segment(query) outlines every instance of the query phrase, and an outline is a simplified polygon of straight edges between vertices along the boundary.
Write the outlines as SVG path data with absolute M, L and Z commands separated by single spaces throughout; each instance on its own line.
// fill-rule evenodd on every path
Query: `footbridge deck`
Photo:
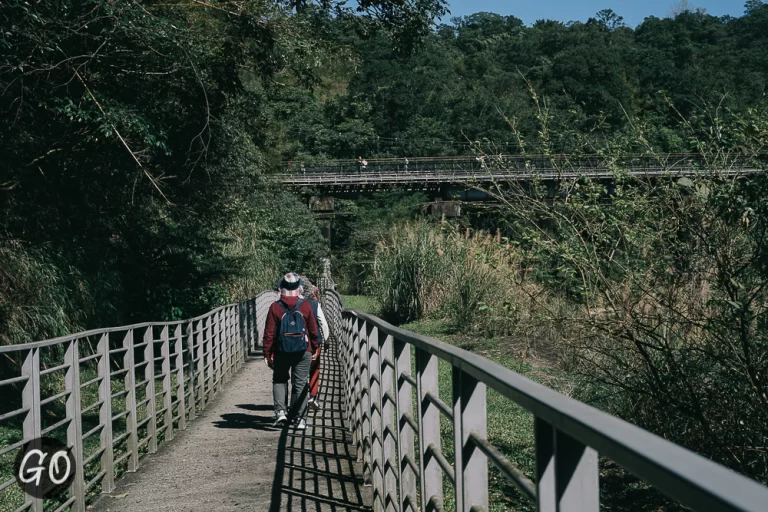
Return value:
M 272 428 L 271 374 L 260 357 L 259 346 L 266 311 L 276 294 L 272 291 L 186 321 L 150 323 L 91 331 L 42 342 L 0 347 L 2 362 L 0 420 L 4 434 L 0 439 L 0 511 L 235 511 L 317 511 L 368 510 L 390 512 L 454 510 L 464 512 L 505 510 L 503 503 L 489 502 L 489 478 L 507 478 L 536 511 L 597 512 L 600 508 L 600 457 L 607 457 L 691 510 L 760 512 L 768 501 L 767 488 L 652 434 L 531 381 L 476 354 L 398 328 L 363 312 L 346 310 L 337 293 L 327 289 L 322 300 L 333 333 L 323 357 L 322 411 L 310 419 L 307 431 Z M 486 436 L 486 395 L 491 388 L 533 415 L 535 471 L 528 475 L 515 466 Z M 40 437 L 54 438 L 68 447 L 73 463 L 71 476 L 56 495 L 38 496 L 30 484 L 23 490 L 15 481 L 13 459 L 37 446 Z M 451 394 L 441 397 L 437 361 L 450 365 Z M 450 433 L 441 428 L 441 421 L 451 423 Z
M 295 189 L 310 188 L 333 192 L 398 188 L 411 189 L 434 189 L 449 185 L 481 186 L 493 183 L 570 180 L 586 177 L 601 180 L 613 179 L 617 174 L 625 172 L 634 177 L 653 179 L 668 177 L 686 177 L 716 173 L 721 176 L 744 176 L 763 172 L 768 159 L 765 154 L 747 158 L 742 155 L 720 159 L 715 163 L 697 154 L 626 155 L 621 157 L 593 155 L 492 155 L 473 157 L 439 157 L 371 159 L 364 163 L 354 160 L 343 160 L 309 164 L 292 164 L 274 178 L 287 187 Z

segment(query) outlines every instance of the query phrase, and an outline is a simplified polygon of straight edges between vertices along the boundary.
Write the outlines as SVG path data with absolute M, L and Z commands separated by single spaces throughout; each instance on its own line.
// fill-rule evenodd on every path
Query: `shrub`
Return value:
M 383 315 L 398 323 L 431 316 L 445 317 L 457 331 L 478 333 L 488 336 L 514 335 L 522 345 L 521 350 L 555 358 L 560 357 L 556 351 L 570 324 L 556 324 L 552 318 L 568 307 L 566 303 L 550 296 L 540 285 L 525 281 L 523 277 L 521 252 L 499 234 L 494 235 L 481 231 L 457 230 L 445 223 L 440 226 L 423 221 L 402 224 L 392 229 L 387 238 L 378 243 L 370 287 Z M 531 303 L 544 301 L 546 296 L 555 312 L 542 312 Z
M 425 316 L 442 305 L 445 287 L 444 271 L 450 267 L 450 263 L 445 256 L 443 236 L 435 232 L 427 222 L 420 221 L 413 224 L 408 224 L 391 229 L 387 239 L 378 244 L 374 260 L 373 277 L 370 283 L 372 294 L 379 301 L 381 314 L 395 322 L 406 322 Z

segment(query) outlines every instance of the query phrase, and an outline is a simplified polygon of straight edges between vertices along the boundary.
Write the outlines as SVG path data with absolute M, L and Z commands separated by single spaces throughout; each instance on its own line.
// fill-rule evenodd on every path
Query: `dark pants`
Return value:
M 305 351 L 301 353 L 276 353 L 274 358 L 273 375 L 273 392 L 275 412 L 277 414 L 281 411 L 285 411 L 291 419 L 305 419 L 307 406 L 309 370 L 312 356 L 309 352 Z M 286 407 L 288 390 L 289 371 L 292 385 L 290 410 Z

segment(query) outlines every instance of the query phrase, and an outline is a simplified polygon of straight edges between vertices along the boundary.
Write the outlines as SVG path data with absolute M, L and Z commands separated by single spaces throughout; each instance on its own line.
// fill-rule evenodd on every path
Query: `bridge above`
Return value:
M 284 185 L 292 189 L 313 188 L 329 192 L 359 192 L 365 190 L 405 189 L 410 190 L 435 190 L 450 184 L 471 185 L 484 185 L 507 182 L 528 182 L 535 179 L 551 181 L 581 178 L 612 179 L 619 172 L 626 172 L 633 176 L 646 178 L 685 177 L 714 173 L 726 176 L 740 176 L 763 172 L 765 157 L 758 166 L 755 161 L 736 157 L 718 165 L 716 171 L 701 155 L 687 154 L 663 154 L 651 156 L 644 155 L 628 156 L 619 159 L 601 156 L 545 155 L 501 155 L 481 157 L 435 157 L 425 158 L 373 159 L 363 163 L 356 160 L 335 161 L 322 164 L 302 165 L 291 164 L 284 173 L 274 176 Z

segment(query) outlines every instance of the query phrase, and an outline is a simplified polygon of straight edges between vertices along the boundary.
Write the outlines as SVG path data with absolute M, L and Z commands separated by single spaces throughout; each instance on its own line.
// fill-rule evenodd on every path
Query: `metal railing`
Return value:
M 275 290 L 266 290 L 247 302 L 245 309 L 247 313 L 245 316 L 247 338 L 245 342 L 250 351 L 254 353 L 260 345 L 263 338 L 266 319 L 267 314 L 272 303 L 279 298 L 279 293 Z
M 697 511 L 764 511 L 768 502 L 768 488 L 631 424 L 547 388 L 485 358 L 433 339 L 399 329 L 376 317 L 357 311 L 344 310 L 341 315 L 332 313 L 331 327 L 339 333 L 341 364 L 347 368 L 345 412 L 366 476 L 373 485 L 374 511 L 442 511 L 444 475 L 454 488 L 456 511 L 476 512 L 489 510 L 488 466 L 490 462 L 542 511 L 597 512 L 600 507 L 598 454 L 609 458 L 675 500 Z M 489 387 L 534 415 L 536 475 L 527 476 L 487 440 L 486 392 Z M 438 387 L 438 359 L 451 364 L 452 396 L 441 398 Z M 440 427 L 441 416 L 453 423 L 453 461 L 443 455 Z M 333 292 L 326 292 L 325 302 L 341 310 L 343 303 Z
M 5 376 L 0 382 L 0 425 L 21 431 L 20 439 L 0 443 L 0 457 L 13 455 L 31 440 L 44 436 L 59 438 L 72 450 L 75 462 L 74 480 L 69 491 L 55 510 L 84 511 L 89 494 L 113 492 L 116 477 L 123 472 L 136 472 L 145 454 L 155 452 L 161 443 L 172 440 L 176 431 L 183 430 L 223 387 L 243 363 L 248 350 L 255 349 L 261 337 L 265 313 L 276 292 L 264 292 L 254 299 L 218 308 L 204 315 L 189 320 L 145 323 L 121 327 L 92 330 L 46 341 L 0 347 Z M 45 500 L 24 495 L 16 511 L 42 512 Z M 0 483 L 0 492 L 11 492 L 14 478 Z M 11 505 L 11 497 L 2 502 Z

